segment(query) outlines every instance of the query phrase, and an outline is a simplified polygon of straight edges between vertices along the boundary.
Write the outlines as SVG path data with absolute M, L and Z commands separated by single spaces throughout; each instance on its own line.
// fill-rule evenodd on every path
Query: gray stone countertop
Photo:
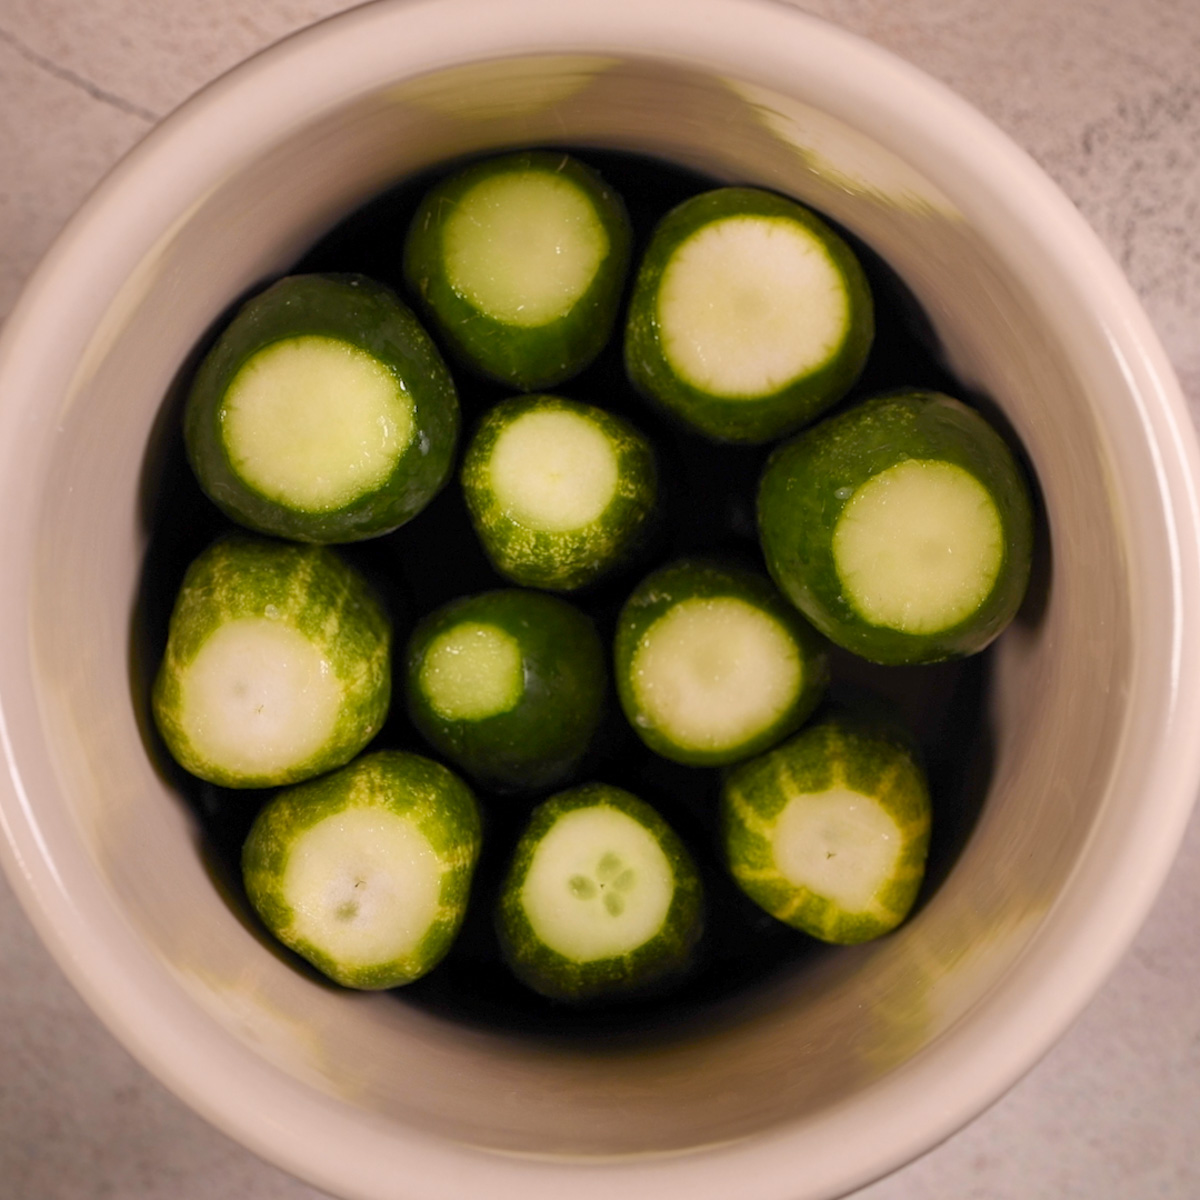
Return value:
M 1080 208 L 1131 278 L 1175 365 L 1194 415 L 1200 413 L 1200 0 L 801 0 L 799 5 L 886 46 L 956 89 L 1025 147 Z M 1200 828 L 1197 818 L 1149 921 L 1118 967 L 1061 1042 L 1006 1096 L 961 1132 L 916 1162 L 857 1194 L 856 1200 L 1191 1200 L 1200 1196 Z M 42 252 L 101 174 L 160 118 L 210 78 L 294 29 L 352 5 L 338 0 L 0 0 L 0 320 Z M 0 1195 L 8 1200 L 214 1200 L 312 1200 L 320 1194 L 257 1158 L 208 1126 L 133 1062 L 75 995 L 39 943 L 6 885 L 0 882 Z

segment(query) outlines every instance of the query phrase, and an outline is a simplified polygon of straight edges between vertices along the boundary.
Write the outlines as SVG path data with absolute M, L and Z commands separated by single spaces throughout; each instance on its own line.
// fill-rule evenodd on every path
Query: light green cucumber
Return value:
M 593 170 L 570 156 L 540 150 L 487 159 L 468 166 L 434 187 L 415 213 L 405 244 L 404 273 L 408 285 L 455 358 L 485 376 L 526 392 L 552 386 L 580 372 L 602 349 L 614 325 L 628 267 L 631 232 L 623 201 Z
M 243 879 L 250 901 L 272 934 L 338 984 L 356 989 L 385 989 L 409 983 L 430 971 L 447 953 L 463 921 L 481 843 L 480 816 L 471 790 L 447 768 L 420 756 L 393 750 L 366 754 L 336 772 L 280 792 L 259 813 L 242 848 Z
M 594 782 L 556 795 L 535 809 L 520 839 L 501 892 L 497 922 L 502 951 L 513 972 L 530 988 L 556 1000 L 580 1002 L 627 997 L 662 988 L 679 978 L 689 966 L 703 926 L 703 891 L 695 865 L 682 842 L 651 806 L 620 788 Z
M 1005 442 L 975 410 L 941 393 L 908 391 L 872 398 L 805 431 L 773 452 L 762 475 L 758 499 L 759 532 L 766 563 L 779 587 L 820 631 L 841 647 L 880 664 L 912 664 L 960 657 L 982 650 L 1009 624 L 1023 600 L 1030 575 L 1033 538 L 1032 504 L 1025 480 Z
M 708 191 L 683 202 L 659 222 L 638 268 L 626 323 L 624 350 L 627 372 L 635 387 L 688 426 L 717 441 L 763 443 L 785 435 L 817 417 L 847 393 L 863 368 L 874 334 L 873 304 L 867 280 L 852 250 L 836 232 L 810 210 L 785 197 L 759 189 L 732 187 Z
M 749 570 L 703 559 L 686 559 L 653 571 L 630 595 L 619 616 L 614 647 L 615 674 L 619 699 L 630 725 L 646 745 L 664 757 L 692 766 L 724 765 L 754 755 L 790 734 L 812 713 L 828 682 L 827 644 L 784 599 L 766 577 Z
M 459 426 L 456 388 L 434 344 L 410 310 L 389 289 L 361 275 L 297 275 L 280 280 L 240 308 L 200 366 L 187 401 L 184 422 L 188 458 L 204 491 L 231 519 L 254 530 L 294 540 L 324 543 L 349 542 L 380 535 L 407 522 L 427 505 L 451 474 Z
M 366 582 L 331 549 L 237 534 L 221 538 L 190 564 L 171 614 L 165 653 L 153 686 L 152 706 L 156 724 L 172 756 L 192 775 L 229 788 L 260 788 L 294 783 L 345 764 L 375 736 L 386 717 L 391 691 L 391 627 L 387 615 Z
M 411 635 L 406 654 L 406 699 L 410 718 L 429 744 L 475 779 L 500 791 L 523 791 L 558 785 L 569 777 L 588 750 L 601 720 L 607 688 L 606 657 L 593 623 L 582 612 L 558 597 L 530 590 L 504 589 L 458 598 L 425 617 Z
M 893 731 L 836 717 L 812 724 L 775 749 L 730 769 L 723 782 L 721 805 L 724 845 L 729 869 L 740 888 L 765 911 L 785 923 L 826 942 L 850 945 L 885 935 L 902 922 L 913 906 L 923 878 L 931 827 L 931 805 L 926 777 L 906 739 Z
M 464 455 L 461 480 L 472 523 L 489 560 L 504 577 L 523 586 L 565 591 L 585 586 L 628 561 L 642 543 L 654 514 L 657 497 L 657 473 L 654 453 L 647 439 L 627 422 L 599 408 L 551 395 L 538 395 L 504 400 L 486 412 Z

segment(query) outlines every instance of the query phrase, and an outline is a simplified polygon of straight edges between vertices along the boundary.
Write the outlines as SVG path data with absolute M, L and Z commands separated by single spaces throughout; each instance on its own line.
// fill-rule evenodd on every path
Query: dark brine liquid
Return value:
M 586 1037 L 625 1031 L 649 1034 L 704 1020 L 788 972 L 804 971 L 816 957 L 839 954 L 759 911 L 732 883 L 722 863 L 717 819 L 720 772 L 672 764 L 648 751 L 625 722 L 611 693 L 608 718 L 576 782 L 594 779 L 626 788 L 656 807 L 687 844 L 703 873 L 707 898 L 706 930 L 693 973 L 666 995 L 600 1008 L 575 1009 L 547 1001 L 515 981 L 499 957 L 493 926 L 495 898 L 512 849 L 538 796 L 514 798 L 476 789 L 484 814 L 484 848 L 465 925 L 449 955 L 429 975 L 395 992 L 397 999 L 470 1024 L 538 1036 Z M 593 618 L 609 646 L 620 606 L 642 575 L 660 564 L 685 555 L 717 555 L 765 571 L 756 536 L 755 501 L 758 478 L 771 447 L 722 447 L 682 431 L 633 393 L 624 375 L 619 325 L 602 356 L 582 374 L 552 391 L 621 414 L 651 437 L 659 456 L 665 498 L 653 556 L 569 599 Z M 834 651 L 830 703 L 889 705 L 912 730 L 924 752 L 934 803 L 934 832 L 922 903 L 946 875 L 973 824 L 988 781 L 989 743 L 984 704 L 989 655 L 958 663 L 910 668 L 880 668 Z M 397 680 L 406 636 L 422 615 L 458 596 L 510 585 L 488 563 L 471 528 L 457 481 L 452 481 L 426 510 L 394 534 L 338 549 L 375 582 L 396 617 Z M 137 619 L 134 680 L 145 696 L 164 643 L 171 604 L 187 563 L 229 524 L 201 494 L 182 456 L 177 395 L 168 406 L 153 454 L 161 457 L 144 505 L 152 533 Z M 927 321 L 903 284 L 875 254 L 843 230 L 869 276 L 876 305 L 876 339 L 862 377 L 842 405 L 881 391 L 915 386 L 963 395 L 942 364 Z M 400 271 L 405 232 L 419 200 L 443 170 L 406 180 L 345 219 L 294 265 L 293 272 L 360 272 L 405 292 Z M 156 760 L 197 814 L 214 882 L 266 946 L 309 971 L 261 929 L 240 887 L 240 844 L 266 795 L 225 791 L 184 775 L 155 743 Z M 635 265 L 654 225 L 671 207 L 717 182 L 656 159 L 580 149 L 573 154 L 596 168 L 625 200 L 633 223 Z M 511 392 L 454 370 L 463 409 L 464 446 L 482 412 Z M 372 746 L 431 753 L 407 721 L 397 687 L 388 722 Z M 180 395 L 205 345 L 179 377 Z

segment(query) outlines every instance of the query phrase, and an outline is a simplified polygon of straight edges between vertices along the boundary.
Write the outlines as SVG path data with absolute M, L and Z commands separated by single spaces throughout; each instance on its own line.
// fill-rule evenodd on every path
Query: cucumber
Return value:
M 327 547 L 288 544 L 237 532 L 217 540 L 188 567 L 170 617 L 166 649 L 152 689 L 152 708 L 156 724 L 171 755 L 191 774 L 229 788 L 261 788 L 293 783 L 345 764 L 376 735 L 386 716 L 391 693 L 391 624 L 384 610 L 361 576 Z
M 592 783 L 557 794 L 535 809 L 518 843 L 499 898 L 497 924 L 502 953 L 516 976 L 530 988 L 554 1000 L 577 1002 L 624 998 L 662 989 L 686 973 L 703 928 L 703 893 L 699 874 L 685 846 L 656 811 L 631 793 L 602 783 Z
M 627 375 L 638 390 L 704 436 L 720 441 L 760 444 L 790 433 L 828 409 L 849 390 L 864 366 L 874 335 L 873 303 L 867 280 L 852 250 L 838 234 L 811 211 L 782 196 L 756 189 L 730 186 L 693 196 L 669 212 L 655 229 L 637 271 L 626 323 L 624 350 Z
M 459 598 L 427 615 L 411 634 L 406 653 L 406 701 L 411 720 L 428 744 L 479 782 L 501 791 L 534 790 L 563 782 L 575 769 L 589 748 L 602 716 L 607 685 L 605 654 L 592 621 L 576 608 L 556 596 L 528 590 L 502 589 Z
M 256 531 L 304 542 L 348 542 L 377 536 L 404 524 L 424 508 L 450 477 L 459 428 L 456 388 L 434 344 L 410 310 L 389 289 L 361 275 L 300 275 L 283 278 L 241 307 L 202 362 L 186 402 L 184 424 L 188 458 L 205 494 L 231 519 Z
M 1022 473 L 1004 441 L 976 411 L 939 392 L 906 391 L 872 398 L 805 431 L 773 453 L 764 470 L 758 494 L 758 529 L 768 569 L 781 589 L 828 639 L 860 656 L 881 664 L 925 663 L 965 656 L 983 649 L 1009 624 L 1023 600 L 1030 573 L 1033 539 L 1032 502 Z
M 385 989 L 408 983 L 429 972 L 447 953 L 462 923 L 481 844 L 480 817 L 472 791 L 446 767 L 418 755 L 396 751 L 381 751 L 365 755 L 338 771 L 278 793 L 258 815 L 243 846 L 242 871 L 248 898 L 271 933 L 336 983 L 355 989 Z
M 908 741 L 893 730 L 834 717 L 812 724 L 773 750 L 730 769 L 723 780 L 721 802 L 724 849 L 731 874 L 746 895 L 773 917 L 825 942 L 844 944 L 863 942 L 884 935 L 900 924 L 911 910 L 923 878 L 931 827 L 931 805 L 926 777 Z
M 566 154 L 534 151 L 488 159 L 468 166 L 434 187 L 418 208 L 406 238 L 403 269 L 409 287 L 457 360 L 486 377 L 526 392 L 552 386 L 580 372 L 601 351 L 614 325 L 629 263 L 631 232 L 623 201 L 593 170 Z
M 494 406 L 483 418 L 465 453 L 460 477 L 472 523 L 487 556 L 499 574 L 522 586 L 564 591 L 586 586 L 628 561 L 642 543 L 657 501 L 657 471 L 654 453 L 647 439 L 627 422 L 596 407 L 550 395 L 511 398 Z
M 762 751 L 795 730 L 810 715 L 823 694 L 828 678 L 826 643 L 779 594 L 767 578 L 749 570 L 701 559 L 686 559 L 667 565 L 648 576 L 631 594 L 620 613 L 614 645 L 615 671 L 619 701 L 630 724 L 648 748 L 665 757 L 694 767 L 729 764 Z

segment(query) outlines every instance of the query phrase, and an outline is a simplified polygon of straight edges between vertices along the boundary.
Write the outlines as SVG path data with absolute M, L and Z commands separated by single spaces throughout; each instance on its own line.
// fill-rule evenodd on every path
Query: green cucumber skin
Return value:
M 572 591 L 586 586 L 631 562 L 645 542 L 655 516 L 658 497 L 658 472 L 654 450 L 648 440 L 629 423 L 603 409 L 557 396 L 543 394 L 510 398 L 493 406 L 480 422 L 464 455 L 460 476 L 466 504 L 481 546 L 496 571 L 518 586 L 557 591 Z M 513 520 L 496 498 L 488 477 L 488 462 L 499 437 L 513 421 L 531 411 L 567 411 L 592 419 L 611 441 L 617 456 L 619 481 L 616 497 L 598 520 L 582 531 L 563 533 L 531 530 Z
M 403 274 L 411 293 L 454 357 L 478 374 L 524 392 L 555 386 L 581 372 L 603 349 L 615 325 L 629 267 L 633 231 L 623 201 L 594 170 L 570 156 L 551 151 L 532 151 L 493 158 L 471 164 L 434 187 L 417 210 L 404 245 Z M 530 169 L 563 174 L 588 195 L 609 239 L 609 251 L 592 284 L 566 315 L 543 326 L 520 328 L 501 322 L 481 311 L 451 286 L 445 270 L 442 237 L 445 220 L 467 191 L 489 176 Z
M 604 650 L 591 619 L 559 597 L 529 590 L 501 589 L 460 598 L 427 615 L 412 632 L 406 652 L 406 699 L 410 720 L 429 744 L 478 782 L 500 791 L 534 791 L 565 782 L 586 754 L 603 717 L 608 684 Z M 419 673 L 429 646 L 442 633 L 465 620 L 493 624 L 515 638 L 522 651 L 525 693 L 514 709 L 475 721 L 445 719 L 433 709 L 419 687 Z
M 460 425 L 459 405 L 453 380 L 432 339 L 411 312 L 390 289 L 360 274 L 286 276 L 244 304 L 201 363 L 185 406 L 184 431 L 189 462 L 206 495 L 232 520 L 253 530 L 295 541 L 323 543 L 350 542 L 379 536 L 409 521 L 427 505 L 451 477 Z M 275 342 L 302 335 L 322 335 L 350 342 L 384 363 L 402 383 L 413 404 L 413 437 L 386 483 L 342 508 L 323 512 L 302 512 L 271 499 L 246 483 L 234 470 L 223 442 L 221 424 L 224 395 L 243 365 L 256 353 Z
M 512 972 L 528 987 L 553 1000 L 579 1004 L 605 1000 L 627 999 L 653 994 L 679 981 L 691 967 L 704 926 L 704 894 L 700 875 L 685 845 L 653 807 L 625 790 L 601 783 L 590 783 L 553 795 L 536 808 L 519 840 L 500 893 L 496 922 L 501 951 Z M 656 936 L 627 955 L 580 963 L 546 947 L 532 928 L 520 902 L 520 892 L 537 846 L 559 818 L 573 810 L 605 805 L 628 814 L 650 831 L 663 849 L 674 872 L 675 892 L 662 927 Z
M 390 704 L 392 627 L 386 611 L 366 581 L 329 547 L 295 545 L 235 532 L 220 538 L 193 561 L 185 574 L 170 619 L 165 653 L 152 688 L 152 709 L 157 727 L 173 758 L 191 774 L 228 788 L 259 788 L 292 784 L 345 764 L 369 743 L 382 726 Z M 336 674 L 347 688 L 335 740 L 310 759 L 296 764 L 285 774 L 268 776 L 232 774 L 196 757 L 177 716 L 181 703 L 179 683 L 184 669 L 194 659 L 207 639 L 224 623 L 244 617 L 262 616 L 275 609 L 287 623 L 325 650 Z
M 244 844 L 242 856 L 243 879 L 252 905 L 273 935 L 337 983 L 355 989 L 374 990 L 390 988 L 412 982 L 432 969 L 448 952 L 464 919 L 482 840 L 480 812 L 470 788 L 445 766 L 418 755 L 399 751 L 380 751 L 362 756 L 340 770 L 278 793 L 258 815 Z M 409 957 L 397 963 L 346 969 L 314 945 L 288 933 L 294 915 L 280 888 L 292 845 L 299 834 L 340 811 L 369 805 L 413 820 L 441 858 L 453 864 L 443 875 L 439 897 L 443 912 Z
M 1019 466 L 1002 438 L 978 413 L 949 396 L 934 392 L 906 391 L 874 397 L 816 425 L 775 450 L 765 466 L 758 493 L 758 521 L 761 544 L 768 569 L 782 591 L 821 632 L 837 645 L 873 662 L 891 665 L 927 663 L 963 657 L 981 651 L 1011 622 L 1023 600 L 1029 580 L 1033 542 L 1033 511 L 1029 490 Z M 974 613 L 952 628 L 933 634 L 914 634 L 870 624 L 857 613 L 845 595 L 832 556 L 832 536 L 840 515 L 856 489 L 876 474 L 907 459 L 934 459 L 953 463 L 975 476 L 994 498 L 1002 524 L 1006 552 L 992 592 Z
M 741 890 L 765 911 L 815 938 L 837 944 L 854 944 L 875 939 L 895 929 L 911 911 L 923 880 L 931 829 L 931 801 L 925 774 L 911 740 L 901 731 L 887 724 L 837 716 L 815 722 L 769 752 L 730 769 L 723 778 L 720 808 L 723 843 L 728 867 Z M 789 791 L 818 792 L 840 784 L 863 794 L 886 797 L 887 807 L 897 821 L 917 831 L 905 847 L 896 875 L 880 898 L 892 912 L 892 920 L 847 914 L 827 901 L 816 919 L 785 915 L 797 892 L 784 880 L 763 879 L 758 873 L 772 870 L 773 860 L 770 843 L 754 825 L 774 822 L 789 800 Z
M 630 595 L 619 614 L 614 644 L 614 674 L 619 701 L 629 724 L 648 747 L 661 756 L 688 766 L 705 767 L 725 765 L 760 753 L 795 731 L 808 719 L 824 695 L 829 679 L 828 645 L 815 629 L 786 601 L 767 578 L 750 570 L 707 559 L 683 559 L 667 565 L 647 576 Z M 802 665 L 801 689 L 792 705 L 772 725 L 734 750 L 705 752 L 678 746 L 659 731 L 638 722 L 638 708 L 632 685 L 632 662 L 642 636 L 665 612 L 686 599 L 736 597 L 762 610 L 777 621 L 795 640 Z
M 637 270 L 627 315 L 624 348 L 626 372 L 637 391 L 677 419 L 714 441 L 757 444 L 779 439 L 817 418 L 846 394 L 860 375 L 874 338 L 874 304 L 867 279 L 852 249 L 814 212 L 782 196 L 752 188 L 729 187 L 704 193 L 678 205 L 657 226 Z M 787 217 L 818 233 L 846 281 L 850 307 L 850 333 L 840 352 L 823 368 L 790 384 L 774 394 L 757 400 L 733 400 L 712 396 L 680 378 L 668 363 L 661 345 L 657 308 L 659 286 L 667 264 L 679 244 L 706 224 L 735 215 Z

